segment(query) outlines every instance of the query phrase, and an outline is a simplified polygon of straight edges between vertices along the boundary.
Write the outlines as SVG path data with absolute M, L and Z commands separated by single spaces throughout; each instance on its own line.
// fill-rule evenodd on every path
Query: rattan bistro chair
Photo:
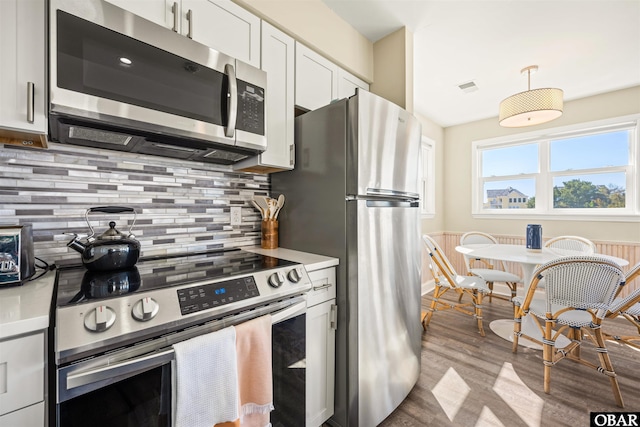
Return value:
M 465 254 L 464 259 L 467 270 L 470 275 L 478 276 L 485 280 L 490 290 L 489 297 L 489 302 L 492 301 L 494 286 L 494 282 L 504 282 L 509 288 L 511 293 L 510 297 L 506 297 L 496 294 L 494 297 L 511 301 L 516 295 L 518 283 L 523 283 L 522 278 L 515 274 L 506 271 L 503 261 L 481 259 Z M 460 245 L 477 244 L 496 244 L 499 242 L 494 237 L 486 233 L 475 231 L 465 233 L 460 237 Z
M 606 315 L 606 319 L 614 318 L 621 316 L 637 328 L 638 335 L 613 335 L 606 333 L 604 338 L 619 341 L 632 347 L 640 349 L 640 286 L 637 286 L 630 294 L 625 297 L 617 297 L 611 305 Z M 640 261 L 632 269 L 628 271 L 625 277 L 625 286 L 636 279 L 640 277 Z M 621 285 L 620 289 L 624 288 Z
M 550 249 L 560 255 L 566 256 L 579 255 L 593 255 L 596 251 L 596 247 L 594 243 L 587 239 L 579 236 L 571 236 L 567 235 L 565 236 L 557 236 L 545 242 L 544 246 Z
M 486 283 L 482 278 L 474 276 L 462 276 L 457 273 L 444 253 L 435 240 L 427 235 L 423 235 L 423 240 L 430 258 L 430 263 L 429 267 L 435 283 L 435 288 L 433 292 L 433 298 L 429 308 L 422 322 L 423 328 L 426 330 L 434 313 L 439 310 L 452 309 L 477 318 L 477 324 L 480 335 L 485 336 L 482 318 L 482 303 L 483 295 L 490 292 Z M 443 295 L 448 291 L 452 291 L 460 296 L 468 294 L 471 298 L 471 302 L 465 303 L 461 303 L 459 297 L 457 303 L 453 303 L 442 299 Z
M 562 359 L 566 358 L 591 368 L 609 377 L 616 403 L 620 408 L 624 406 L 616 375 L 606 348 L 604 336 L 601 327 L 602 321 L 624 279 L 624 274 L 619 266 L 603 257 L 591 256 L 575 256 L 561 258 L 547 263 L 536 269 L 524 300 L 521 306 L 517 306 L 514 326 L 513 353 L 517 352 L 519 336 L 543 345 L 544 391 L 549 394 L 551 368 Z M 585 335 L 595 344 L 600 366 L 581 358 L 580 347 Z M 542 333 L 542 341 L 521 332 L 521 319 L 526 314 L 531 315 Z M 546 283 L 545 298 L 533 298 L 539 282 L 543 277 Z M 571 341 L 564 347 L 556 346 L 560 334 L 565 334 Z

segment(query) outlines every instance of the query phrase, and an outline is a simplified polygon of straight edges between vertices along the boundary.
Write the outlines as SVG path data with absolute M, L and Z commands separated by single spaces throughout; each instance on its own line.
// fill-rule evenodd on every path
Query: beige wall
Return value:
M 374 43 L 373 47 L 374 57 L 374 80 L 370 87 L 370 91 L 395 103 L 413 114 L 413 34 L 405 28 L 401 28 Z
M 369 83 L 373 82 L 373 44 L 345 21 L 336 14 L 324 3 L 320 0 L 232 0 L 236 3 L 250 11 L 334 62 L 346 70 Z
M 565 102 L 564 113 L 562 117 L 546 124 L 519 130 L 503 128 L 498 125 L 497 117 L 447 128 L 444 131 L 444 163 L 440 164 L 444 172 L 444 197 L 442 209 L 446 214 L 442 231 L 459 232 L 478 230 L 494 234 L 509 235 L 523 235 L 527 223 L 531 223 L 532 219 L 475 219 L 471 217 L 471 141 L 492 138 L 546 128 L 550 128 L 640 113 L 640 86 L 633 88 L 612 92 L 573 101 Z M 566 234 L 580 235 L 593 240 L 606 241 L 640 242 L 640 222 L 612 222 L 543 220 L 534 222 L 542 224 L 544 237 Z

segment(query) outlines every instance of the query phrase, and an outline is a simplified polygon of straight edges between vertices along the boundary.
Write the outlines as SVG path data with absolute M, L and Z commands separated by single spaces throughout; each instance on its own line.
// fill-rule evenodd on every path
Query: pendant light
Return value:
M 524 92 L 520 92 L 505 99 L 500 103 L 499 110 L 499 124 L 504 127 L 522 127 L 535 125 L 547 122 L 555 119 L 561 116 L 563 111 L 563 90 L 554 88 L 544 88 L 531 90 L 530 82 L 532 73 L 538 70 L 538 65 L 533 65 L 522 69 L 521 73 L 527 73 L 528 79 L 528 90 Z

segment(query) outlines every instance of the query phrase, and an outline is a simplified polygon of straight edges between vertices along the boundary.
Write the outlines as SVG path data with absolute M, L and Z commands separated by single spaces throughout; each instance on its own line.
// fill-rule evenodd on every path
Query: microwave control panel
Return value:
M 237 81 L 238 107 L 236 129 L 260 135 L 265 135 L 265 89 L 238 79 Z

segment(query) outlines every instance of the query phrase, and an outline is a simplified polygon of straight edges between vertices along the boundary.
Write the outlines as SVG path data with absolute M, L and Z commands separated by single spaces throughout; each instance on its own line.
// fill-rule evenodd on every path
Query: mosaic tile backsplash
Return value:
M 106 206 L 123 206 L 135 208 L 137 216 L 132 232 L 141 244 L 141 256 L 147 256 L 258 245 L 260 244 L 260 215 L 250 202 L 254 195 L 269 195 L 269 175 L 234 172 L 231 166 L 216 165 L 74 146 L 49 142 L 49 149 L 32 149 L 0 144 L 0 225 L 33 223 L 35 256 L 50 264 L 62 260 L 80 260 L 80 255 L 65 245 L 74 237 L 66 233 L 90 234 L 84 214 L 89 207 Z M 113 214 L 91 213 L 88 218 L 98 235 L 107 230 L 109 221 L 115 221 L 118 231 L 127 232 L 133 220 L 133 214 Z M 230 206 L 241 206 L 242 225 L 230 226 Z

